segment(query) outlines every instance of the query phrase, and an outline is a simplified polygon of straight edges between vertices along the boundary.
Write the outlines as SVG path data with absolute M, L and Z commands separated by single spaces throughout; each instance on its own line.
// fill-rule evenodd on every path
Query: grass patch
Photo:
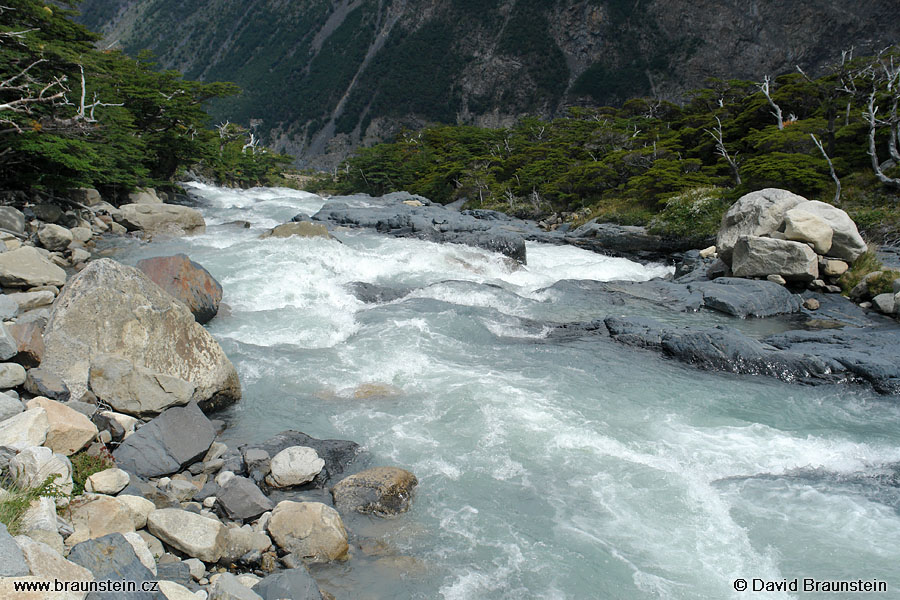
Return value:
M 86 450 L 70 457 L 73 469 L 73 496 L 81 495 L 84 491 L 84 486 L 86 479 L 95 473 L 114 467 L 115 463 L 111 456 L 107 456 L 103 454 L 96 456 L 89 455 Z
M 677 238 L 700 239 L 715 236 L 720 226 L 722 218 L 731 204 L 725 199 L 725 191 L 714 187 L 701 187 L 688 190 L 674 195 L 666 200 L 663 210 L 650 221 L 648 229 L 651 234 Z
M 66 496 L 54 482 L 60 475 L 56 473 L 47 478 L 42 484 L 34 488 L 21 487 L 8 478 L 0 479 L 0 522 L 5 524 L 10 534 L 14 536 L 19 533 L 22 518 L 33 502 L 41 497 L 61 498 Z
M 577 227 L 596 218 L 600 222 L 624 225 L 645 225 L 653 219 L 654 213 L 631 198 L 617 198 L 609 197 L 587 207 L 589 211 L 579 211 L 579 217 L 573 223 L 573 227 Z
M 893 281 L 900 277 L 900 272 L 886 269 L 871 249 L 856 260 L 850 269 L 841 276 L 838 283 L 842 289 L 842 294 L 846 295 L 867 276 L 873 273 L 879 272 L 881 274 L 867 281 L 869 292 L 872 297 L 884 293 L 893 292 Z

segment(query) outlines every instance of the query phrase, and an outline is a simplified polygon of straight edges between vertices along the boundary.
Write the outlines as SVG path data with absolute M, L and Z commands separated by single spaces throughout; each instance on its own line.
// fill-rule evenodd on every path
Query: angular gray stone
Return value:
M 249 553 L 261 554 L 272 547 L 272 541 L 264 532 L 255 532 L 248 526 L 242 527 L 231 527 L 226 530 L 226 548 L 221 560 L 227 562 L 238 562 L 243 557 Z
M 230 519 L 241 521 L 254 518 L 274 508 L 274 503 L 249 479 L 239 476 L 234 476 L 215 494 L 219 504 Z
M 64 227 L 54 224 L 46 224 L 38 230 L 38 239 L 43 247 L 52 252 L 61 252 L 66 250 L 73 240 L 73 237 L 70 231 Z
M 333 560 L 340 560 L 346 557 L 348 550 L 347 533 L 340 516 L 335 509 L 318 502 L 303 502 L 281 501 L 273 511 L 267 525 L 267 529 L 273 540 L 286 552 L 295 553 L 304 559 L 314 562 L 327 562 Z
M 844 260 L 852 264 L 862 254 L 867 251 L 867 245 L 859 233 L 856 225 L 846 212 L 829 204 L 818 201 L 810 201 L 802 205 L 803 210 L 820 218 L 828 224 L 833 230 L 832 247 L 825 253 L 829 256 Z
M 11 397 L 5 394 L 0 393 L 0 422 L 12 417 L 24 411 L 24 407 L 20 400 Z
M 130 231 L 142 231 L 148 237 L 159 235 L 186 235 L 199 234 L 205 232 L 205 222 L 202 216 L 197 210 L 185 206 L 164 204 L 137 204 L 133 203 L 119 207 L 119 214 L 115 216 L 117 222 L 124 226 Z
M 322 600 L 322 595 L 316 582 L 309 573 L 308 569 L 303 566 L 267 576 L 258 582 L 252 589 L 265 600 L 278 600 L 284 598 L 289 598 L 293 600 Z
M 762 281 L 723 277 L 710 282 L 700 282 L 687 284 L 689 289 L 703 294 L 703 305 L 707 308 L 739 317 L 765 317 L 798 312 L 800 308 L 800 298 L 774 281 Z
M 49 260 L 36 248 L 29 246 L 23 246 L 17 249 L 0 254 L 0 285 L 7 287 L 21 287 L 28 288 L 45 285 L 63 286 L 66 281 L 66 274 L 64 270 Z
M 873 304 L 879 312 L 890 315 L 895 313 L 895 295 L 892 293 L 885 293 L 874 296 L 872 300 Z
M 195 386 L 194 399 L 206 408 L 217 408 L 237 401 L 240 397 L 240 384 L 234 367 L 213 337 L 198 323 L 184 304 L 174 299 L 138 270 L 107 259 L 100 259 L 92 262 L 72 279 L 57 299 L 43 337 L 45 349 L 42 367 L 50 368 L 59 373 L 77 399 L 86 391 L 91 363 L 99 354 L 117 354 L 153 371 L 191 382 Z
M 10 320 L 19 312 L 19 304 L 16 302 L 6 294 L 0 294 L 0 320 Z
M 15 356 L 18 352 L 18 347 L 15 339 L 7 328 L 5 324 L 0 323 L 0 360 L 6 360 Z
M 32 574 L 47 580 L 55 579 L 72 582 L 78 581 L 83 582 L 94 581 L 93 573 L 83 567 L 63 558 L 58 550 L 47 544 L 34 540 L 27 536 L 16 536 L 16 540 L 23 552 Z
M 72 548 L 67 559 L 89 570 L 97 580 L 130 581 L 137 582 L 139 591 L 141 582 L 156 581 L 156 576 L 142 564 L 130 543 L 119 533 L 114 533 L 79 543 Z M 91 599 L 104 600 L 166 600 L 162 592 L 136 592 L 117 591 L 113 592 L 96 592 L 91 594 Z
M 39 290 L 41 291 L 22 292 L 9 294 L 7 297 L 17 303 L 20 312 L 24 312 L 38 308 L 50 306 L 55 299 L 55 294 L 49 290 Z
M 732 269 L 735 277 L 765 277 L 771 274 L 778 274 L 788 281 L 810 282 L 818 278 L 818 260 L 816 254 L 808 245 L 798 242 L 751 236 L 741 236 L 733 246 Z
M 0 206 L 0 227 L 22 234 L 25 232 L 25 216 L 21 211 L 9 206 Z
M 186 406 L 169 408 L 130 436 L 112 453 L 119 467 L 141 477 L 156 477 L 174 473 L 198 459 L 208 450 L 216 435 L 213 425 L 198 407 L 197 403 L 193 401 Z
M 0 521 L 0 577 L 11 577 L 26 576 L 30 574 L 29 569 L 22 551 L 14 539 L 9 533 L 5 525 Z
M 732 253 L 740 237 L 745 236 L 760 236 L 769 235 L 778 230 L 783 222 L 785 213 L 799 204 L 809 202 L 805 199 L 784 189 L 768 188 L 746 194 L 736 201 L 725 214 L 717 236 L 716 245 L 720 258 L 727 264 L 731 265 Z
M 188 586 L 192 583 L 192 578 L 189 566 L 183 561 L 177 562 L 157 564 L 157 575 L 160 580 L 172 581 L 183 586 Z
M 193 397 L 195 386 L 185 380 L 136 365 L 130 360 L 116 354 L 99 354 L 93 358 L 89 373 L 89 386 L 98 398 L 119 412 L 142 417 L 155 415 L 170 407 L 186 405 Z
M 46 411 L 42 408 L 34 408 L 18 414 L 0 422 L 0 446 L 6 446 L 21 449 L 31 446 L 39 446 L 44 443 L 50 428 L 49 420 Z
M 224 573 L 217 577 L 213 584 L 210 586 L 208 600 L 262 600 L 261 597 L 252 590 L 244 585 L 231 573 Z
M 41 367 L 28 370 L 24 387 L 29 392 L 37 396 L 43 396 L 61 402 L 65 402 L 69 400 L 71 396 L 70 391 L 65 382 L 59 375 L 50 369 Z
M 208 562 L 217 562 L 225 551 L 225 540 L 226 528 L 219 522 L 213 519 L 190 512 L 174 508 L 155 510 L 148 517 L 147 528 L 151 533 L 165 543 L 190 556 Z

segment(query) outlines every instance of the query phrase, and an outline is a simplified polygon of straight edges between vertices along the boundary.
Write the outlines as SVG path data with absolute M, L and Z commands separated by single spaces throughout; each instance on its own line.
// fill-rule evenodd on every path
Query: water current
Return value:
M 411 470 L 420 481 L 411 511 L 396 518 L 346 517 L 354 557 L 346 563 L 311 568 L 323 588 L 341 599 L 643 599 L 812 598 L 837 596 L 783 592 L 761 595 L 735 591 L 735 580 L 879 580 L 890 590 L 870 597 L 900 598 L 900 481 L 894 467 L 900 460 L 900 405 L 861 388 L 795 386 L 763 378 L 703 372 L 602 338 L 551 336 L 552 324 L 638 314 L 712 324 L 726 321 L 749 332 L 780 327 L 776 322 L 734 320 L 712 314 L 676 315 L 640 304 L 607 304 L 569 284 L 547 289 L 559 280 L 644 280 L 671 272 L 663 265 L 643 265 L 566 246 L 528 245 L 528 267 L 520 268 L 487 251 L 348 230 L 335 232 L 337 239 L 258 239 L 261 233 L 301 212 L 312 214 L 326 202 L 316 195 L 284 189 L 227 190 L 194 184 L 208 228 L 204 235 L 146 243 L 118 243 L 114 257 L 131 265 L 142 258 L 184 252 L 208 269 L 224 286 L 223 310 L 208 326 L 236 366 L 242 381 L 243 400 L 223 413 L 226 443 L 261 441 L 284 429 L 297 429 L 318 438 L 352 439 L 366 447 L 373 465 L 397 465 Z M 352 294 L 351 282 L 365 282 L 409 292 L 391 303 L 365 304 Z

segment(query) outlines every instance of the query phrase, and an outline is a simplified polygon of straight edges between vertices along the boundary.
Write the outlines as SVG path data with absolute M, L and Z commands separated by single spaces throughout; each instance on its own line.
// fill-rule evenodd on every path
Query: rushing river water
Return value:
M 599 338 L 551 337 L 549 324 L 589 320 L 615 314 L 646 314 L 646 306 L 605 305 L 571 285 L 545 289 L 561 279 L 647 279 L 670 271 L 567 247 L 528 246 L 528 267 L 516 268 L 501 257 L 473 248 L 393 238 L 357 231 L 336 232 L 342 243 L 321 239 L 258 239 L 261 232 L 302 212 L 313 214 L 325 201 L 311 194 L 279 189 L 237 191 L 198 186 L 208 227 L 206 235 L 144 244 L 119 245 L 115 257 L 131 265 L 141 258 L 183 252 L 207 268 L 223 285 L 225 309 L 208 326 L 237 367 L 243 385 L 243 401 L 225 412 L 225 442 L 260 441 L 284 429 L 360 442 L 372 455 L 371 465 L 398 465 L 414 472 L 420 483 L 411 511 L 392 520 L 348 516 L 354 557 L 345 564 L 313 567 L 313 576 L 340 599 L 558 599 L 615 599 L 832 598 L 836 595 L 735 592 L 735 579 L 766 579 L 880 580 L 890 592 L 867 597 L 900 599 L 900 480 L 893 466 L 900 461 L 900 406 L 858 387 L 797 387 L 766 379 L 704 372 Z M 412 291 L 391 303 L 365 304 L 356 298 L 346 284 L 362 281 Z M 723 316 L 691 314 L 693 321 L 723 322 Z M 744 330 L 779 326 L 746 320 Z M 249 230 L 229 223 L 237 218 L 251 222 Z

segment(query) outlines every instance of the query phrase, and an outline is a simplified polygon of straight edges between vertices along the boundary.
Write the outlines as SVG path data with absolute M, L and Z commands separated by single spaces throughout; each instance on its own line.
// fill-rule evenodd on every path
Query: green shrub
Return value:
M 713 236 L 717 233 L 723 216 L 729 206 L 724 197 L 724 191 L 714 187 L 701 187 L 682 192 L 671 197 L 666 201 L 664 209 L 650 221 L 648 232 L 658 235 L 686 238 L 703 238 Z
M 21 487 L 8 478 L 0 479 L 0 520 L 7 528 L 11 535 L 17 535 L 21 524 L 21 520 L 33 501 L 41 497 L 61 498 L 66 495 L 60 490 L 54 480 L 60 476 L 56 473 L 45 479 L 41 485 L 33 488 Z
M 851 267 L 839 278 L 839 284 L 845 296 L 869 274 L 877 272 L 882 273 L 868 281 L 869 294 L 874 297 L 879 294 L 892 292 L 893 281 L 900 277 L 900 272 L 885 269 L 883 265 L 873 251 L 869 250 L 858 258 Z
M 89 455 L 86 450 L 71 457 L 71 461 L 73 469 L 73 496 L 81 495 L 84 491 L 84 485 L 87 478 L 95 473 L 111 468 L 115 466 L 114 460 L 107 454 L 103 454 L 96 456 Z

